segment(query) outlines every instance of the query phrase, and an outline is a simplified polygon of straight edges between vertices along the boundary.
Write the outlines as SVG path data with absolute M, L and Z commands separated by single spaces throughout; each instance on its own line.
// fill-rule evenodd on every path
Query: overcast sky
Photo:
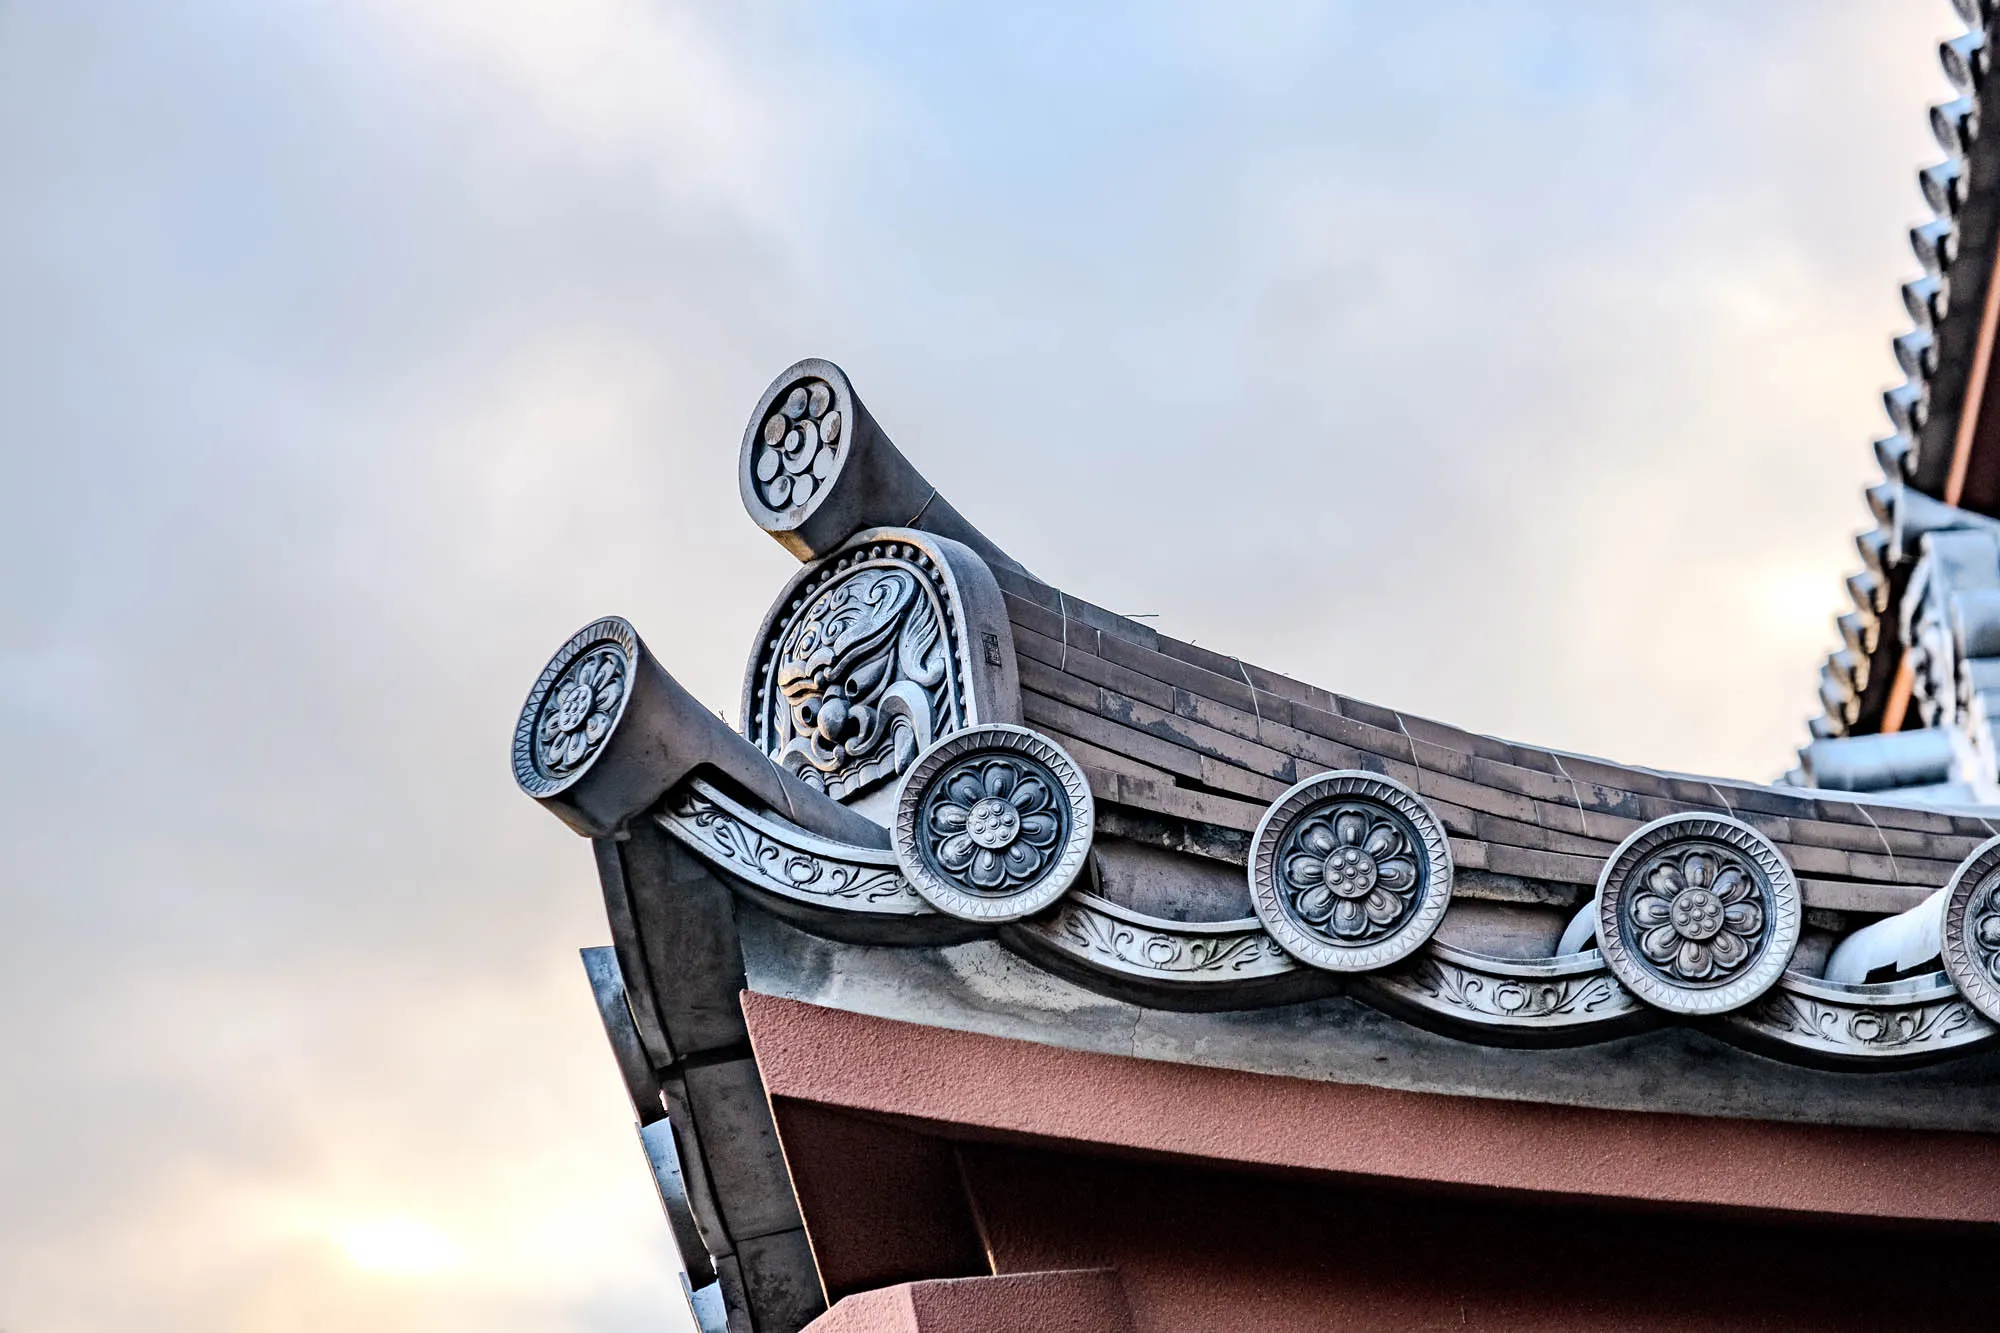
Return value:
M 657 1329 L 674 1298 L 669 1249 L 574 950 L 607 939 L 586 847 L 512 789 L 506 757 L 514 711 L 549 651 L 595 615 L 624 613 L 690 689 L 731 713 L 750 634 L 793 562 L 740 513 L 733 475 L 742 422 L 770 377 L 805 354 L 840 361 L 890 434 L 965 514 L 1046 579 L 1171 632 L 1360 697 L 1510 737 L 1659 766 L 1767 779 L 1791 765 L 1850 568 L 1918 200 L 1945 0 L 1634 4 L 677 5 L 660 0 L 0 1 L 0 1028 L 0 1328 L 9 1333 L 533 1333 Z

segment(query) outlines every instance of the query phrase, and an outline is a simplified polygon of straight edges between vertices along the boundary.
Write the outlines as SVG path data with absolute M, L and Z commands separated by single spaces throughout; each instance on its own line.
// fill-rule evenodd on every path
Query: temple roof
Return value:
M 782 371 L 756 403 L 739 446 L 739 495 L 751 519 L 799 559 L 749 645 L 739 733 L 681 687 L 631 623 L 609 616 L 573 634 L 537 678 L 515 725 L 514 770 L 522 789 L 593 843 L 614 946 L 587 954 L 592 982 L 688 1272 L 691 1305 L 703 1329 L 799 1326 L 814 1307 L 812 1250 L 781 1154 L 746 1011 L 835 1013 L 1065 1050 L 1379 1090 L 1575 1108 L 1919 1132 L 2000 1130 L 2000 506 L 2000 395 L 1985 397 L 1996 308 L 1989 278 L 2000 228 L 2000 140 L 1980 138 L 1989 9 L 1964 0 L 1971 30 L 1943 52 L 1961 97 L 1932 114 L 1951 159 L 1923 176 L 1939 217 L 1912 235 L 1927 276 L 1906 288 L 1917 329 L 1896 343 L 1911 379 L 1887 398 L 1898 432 L 1876 446 L 1889 478 L 1867 496 L 1878 526 L 1858 542 L 1865 562 L 1799 771 L 1771 785 L 1667 772 L 1484 736 L 1372 704 L 1168 636 L 1040 580 L 928 482 L 833 363 L 806 359 Z
M 1883 394 L 1891 431 L 1872 445 L 1884 479 L 1866 493 L 1874 525 L 1856 538 L 1863 569 L 1846 581 L 1853 609 L 1837 618 L 1840 645 L 1820 669 L 1821 714 L 1809 722 L 1813 738 L 1791 780 L 1802 785 L 1885 792 L 1960 804 L 1999 802 L 1993 729 L 2000 672 L 2000 615 L 1966 594 L 2000 585 L 2000 549 L 1991 544 L 2000 508 L 2000 393 L 1993 393 L 1996 306 L 1991 278 L 2000 237 L 2000 141 L 1981 129 L 1993 122 L 1990 27 L 1995 8 L 1983 0 L 1953 0 L 1966 31 L 1940 45 L 1940 60 L 1955 96 L 1931 108 L 1929 122 L 1945 158 L 1919 172 L 1919 187 L 1934 216 L 1909 234 L 1922 274 L 1901 289 L 1913 326 L 1891 342 L 1905 380 Z M 1925 733 L 1887 744 L 1848 738 Z
M 1492 738 L 1367 703 L 1171 637 L 1039 580 L 928 484 L 833 363 L 808 359 L 783 371 L 756 404 L 739 450 L 739 491 L 750 517 L 800 559 L 750 645 L 739 734 L 679 685 L 631 624 L 611 616 L 573 634 L 537 678 L 515 726 L 514 769 L 521 788 L 593 842 L 615 946 L 592 954 L 592 980 L 689 1268 L 697 1309 L 787 1308 L 813 1262 L 775 1143 L 739 994 L 1056 1047 L 1327 1083 L 1596 1109 L 1931 1131 L 2000 1129 L 2000 832 L 1987 809 L 1857 791 L 1882 769 L 1930 787 L 1964 757 L 1944 728 L 1844 740 L 1806 753 L 1821 790 L 1675 774 Z M 1904 602 L 1971 623 L 1961 565 L 1988 560 L 2000 601 L 2000 525 L 1971 516 L 1925 530 Z M 1906 489 L 1887 516 L 1905 537 L 1945 508 Z

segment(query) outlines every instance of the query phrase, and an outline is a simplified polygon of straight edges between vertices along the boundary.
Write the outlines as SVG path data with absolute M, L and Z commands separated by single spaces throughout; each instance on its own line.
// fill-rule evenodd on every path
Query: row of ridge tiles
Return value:
M 1247 835 L 1276 796 L 1298 781 L 1329 769 L 1365 769 L 1392 777 L 1422 794 L 1446 827 L 1457 868 L 1592 890 L 1602 865 L 1617 843 L 1651 819 L 1692 810 L 1731 815 L 1765 832 L 1789 858 L 1809 907 L 1864 913 L 1901 912 L 1945 884 L 1962 859 L 1999 829 L 1974 815 L 1667 774 L 1495 740 L 1348 698 L 1169 637 L 1020 574 L 995 568 L 1014 628 L 1026 721 L 1069 747 L 1105 802 Z

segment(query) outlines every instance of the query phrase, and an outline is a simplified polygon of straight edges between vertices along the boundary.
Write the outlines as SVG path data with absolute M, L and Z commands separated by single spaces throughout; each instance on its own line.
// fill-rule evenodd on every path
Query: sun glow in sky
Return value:
M 1821 567 L 1807 564 L 1789 568 L 1780 565 L 1756 571 L 1747 582 L 1745 602 L 1754 615 L 1762 616 L 1765 624 L 1780 633 L 1791 633 L 1801 638 L 1822 633 L 1837 615 L 1853 608 L 1840 583 L 1829 584 Z
M 431 1274 L 450 1269 L 463 1261 L 461 1246 L 439 1229 L 414 1217 L 382 1216 L 341 1222 L 327 1229 L 352 1264 L 365 1272 L 398 1276 Z
M 1504 736 L 1661 767 L 1769 779 L 1794 762 L 1864 509 L 1919 196 L 1947 0 L 1686 0 L 1654 5 L 1541 0 L 1061 0 L 995 6 L 666 0 L 358 0 L 345 4 L 5 0 L 0 10 L 0 497 L 0 828 L 0 1327 L 19 1333 L 631 1333 L 678 1327 L 671 1248 L 575 950 L 609 938 L 587 848 L 512 789 L 506 755 L 516 708 L 552 649 L 598 615 L 626 614 L 698 698 L 733 712 L 747 644 L 794 562 L 739 512 L 734 469 L 744 417 L 771 376 L 803 355 L 840 361 L 891 436 L 958 509 L 1039 575 L 1097 604 L 1157 613 L 1153 626 L 1357 697 Z

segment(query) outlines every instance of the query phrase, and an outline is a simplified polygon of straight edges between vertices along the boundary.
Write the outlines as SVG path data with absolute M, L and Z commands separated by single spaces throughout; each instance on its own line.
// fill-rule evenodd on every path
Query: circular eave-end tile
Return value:
M 578 781 L 597 759 L 623 716 L 639 659 L 639 639 L 631 624 L 619 617 L 605 617 L 579 630 L 559 649 L 539 675 L 519 715 L 512 745 L 512 766 L 517 783 L 528 795 L 541 799 L 558 794 Z
M 1094 832 L 1094 801 L 1080 767 L 1060 746 L 1030 729 L 1004 723 L 973 727 L 944 738 L 920 755 L 899 784 L 891 844 L 900 869 L 917 893 L 943 913 L 969 920 L 999 923 L 1025 918 L 1052 905 L 1076 882 L 1086 864 Z
M 741 495 L 752 517 L 769 532 L 796 530 L 829 493 L 848 456 L 854 416 L 851 390 L 844 374 L 830 362 L 815 358 L 802 361 L 789 368 L 766 389 L 746 429 L 738 463 Z
M 1964 996 L 1983 1016 L 2000 1024 L 2000 836 L 1981 844 L 1960 866 L 1947 886 L 1941 921 L 1942 959 L 1946 973 Z
M 1783 975 L 1798 941 L 1802 918 L 1800 889 L 1789 864 L 1771 841 L 1746 823 L 1721 815 L 1690 813 L 1669 816 L 1644 825 L 1618 846 L 1601 871 L 1597 891 L 1597 940 L 1606 962 L 1621 982 L 1649 1005 L 1681 1015 L 1711 1015 L 1736 1010 L 1764 993 Z
M 1364 771 L 1335 771 L 1301 781 L 1281 795 L 1265 813 L 1253 837 L 1249 860 L 1250 891 L 1257 916 L 1280 945 L 1298 961 L 1332 972 L 1374 971 L 1404 958 L 1432 937 L 1450 902 L 1453 870 L 1443 825 L 1416 794 L 1395 780 Z

